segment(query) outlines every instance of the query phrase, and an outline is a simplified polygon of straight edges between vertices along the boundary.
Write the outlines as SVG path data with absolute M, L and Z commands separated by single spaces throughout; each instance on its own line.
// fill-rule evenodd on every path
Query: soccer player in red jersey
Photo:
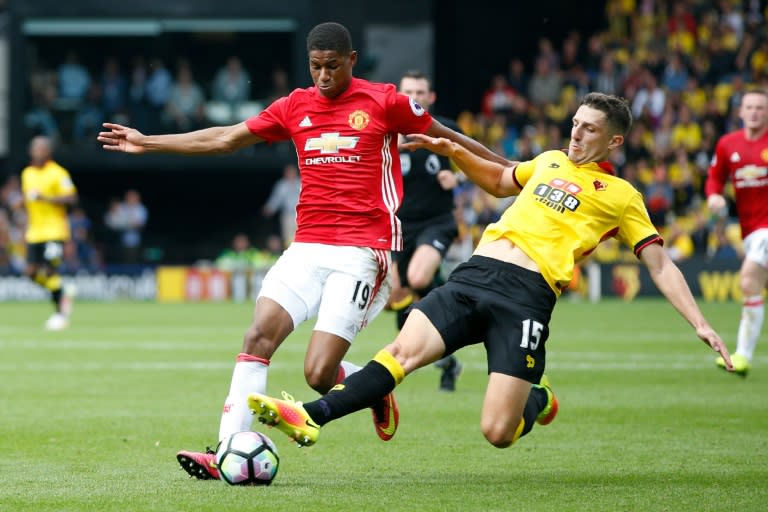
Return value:
M 737 348 L 731 359 L 736 373 L 744 377 L 749 370 L 764 319 L 764 304 L 763 293 L 768 281 L 768 93 L 762 89 L 746 92 L 742 98 L 739 115 L 743 123 L 743 128 L 724 135 L 718 140 L 709 169 L 706 186 L 707 203 L 710 211 L 721 214 L 727 210 L 723 191 L 726 181 L 731 180 L 735 193 L 735 202 L 743 239 L 745 255 L 740 271 L 740 285 L 743 296 L 742 312 L 737 338 Z M 716 365 L 725 368 L 723 358 L 717 358 Z
M 262 113 L 241 123 L 180 134 L 146 135 L 128 127 L 106 122 L 98 137 L 105 150 L 133 153 L 163 152 L 190 155 L 228 153 L 255 143 L 291 140 L 296 147 L 302 185 L 297 211 L 297 230 L 295 239 L 266 276 L 255 306 L 253 320 L 245 335 L 242 350 L 238 356 L 220 425 L 219 439 L 251 427 L 252 415 L 247 403 L 248 394 L 266 392 L 267 367 L 280 344 L 303 320 L 318 317 L 305 355 L 304 374 L 309 385 L 322 394 L 360 368 L 342 359 L 358 331 L 384 307 L 389 291 L 390 251 L 402 249 L 402 226 L 396 215 L 402 196 L 402 177 L 397 149 L 398 133 L 421 133 L 453 140 L 480 156 L 503 164 L 508 162 L 475 141 L 448 128 L 435 120 L 416 102 L 397 92 L 393 84 L 374 83 L 352 76 L 357 57 L 347 28 L 337 23 L 321 23 L 311 30 L 307 38 L 309 69 L 315 86 L 296 90 L 272 103 Z M 375 428 L 379 437 L 386 441 L 394 435 L 397 424 L 397 408 L 391 393 L 373 407 Z M 218 478 L 212 454 L 182 451 L 176 456 L 186 471 L 201 479 Z

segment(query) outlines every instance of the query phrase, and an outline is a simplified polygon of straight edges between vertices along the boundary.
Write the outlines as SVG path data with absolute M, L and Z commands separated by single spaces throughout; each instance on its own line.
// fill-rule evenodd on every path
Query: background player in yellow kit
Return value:
M 22 188 L 27 216 L 27 226 L 25 236 L 27 244 L 27 265 L 25 271 L 26 275 L 49 291 L 56 310 L 46 322 L 46 328 L 50 330 L 60 330 L 68 327 L 72 296 L 64 292 L 58 269 L 62 261 L 64 243 L 70 239 L 70 228 L 67 213 L 67 207 L 75 204 L 78 198 L 77 191 L 67 170 L 52 159 L 52 142 L 47 136 L 36 136 L 31 141 L 29 147 L 30 164 L 23 169 L 21 176 Z

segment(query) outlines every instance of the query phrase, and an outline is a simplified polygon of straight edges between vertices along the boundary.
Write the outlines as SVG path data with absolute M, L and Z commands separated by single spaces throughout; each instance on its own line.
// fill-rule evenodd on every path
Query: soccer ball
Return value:
M 216 451 L 215 459 L 221 479 L 231 485 L 269 485 L 276 476 L 279 465 L 279 458 L 277 449 L 272 440 L 262 433 L 249 431 L 241 431 L 233 434 L 221 440 Z

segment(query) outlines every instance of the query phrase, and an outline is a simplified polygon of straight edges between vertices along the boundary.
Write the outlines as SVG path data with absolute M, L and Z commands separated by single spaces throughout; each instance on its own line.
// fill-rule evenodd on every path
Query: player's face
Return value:
M 29 152 L 31 163 L 36 166 L 40 166 L 47 162 L 51 155 L 51 150 L 49 141 L 42 137 L 36 137 L 30 142 Z
M 313 82 L 318 89 L 321 95 L 330 99 L 334 98 L 345 91 L 351 83 L 352 77 L 352 71 L 357 58 L 357 54 L 354 50 L 348 56 L 342 56 L 338 52 L 330 50 L 313 50 L 309 52 L 309 67 Z
M 408 96 L 421 105 L 425 110 L 429 110 L 430 106 L 434 103 L 435 94 L 430 89 L 429 84 L 427 79 L 405 77 L 401 79 L 399 90 L 402 93 Z
M 761 131 L 768 126 L 768 98 L 765 94 L 753 93 L 748 93 L 743 97 L 739 115 L 744 124 L 745 128 L 750 131 Z
M 610 133 L 609 127 L 605 113 L 582 104 L 573 117 L 572 122 L 571 137 L 568 149 L 569 159 L 576 164 L 582 165 L 591 162 L 597 162 L 606 160 L 611 150 L 623 143 L 623 136 Z

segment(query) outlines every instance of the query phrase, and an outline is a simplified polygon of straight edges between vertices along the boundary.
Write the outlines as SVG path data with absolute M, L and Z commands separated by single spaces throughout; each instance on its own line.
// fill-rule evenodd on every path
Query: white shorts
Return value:
M 744 240 L 743 246 L 745 255 L 745 259 L 752 261 L 760 265 L 764 268 L 768 269 L 768 228 L 761 228 L 749 234 Z
M 335 246 L 312 243 L 292 243 L 265 276 L 259 295 L 277 301 L 291 316 L 295 327 L 307 319 L 318 317 L 314 329 L 339 336 L 351 342 L 360 330 L 382 310 L 387 301 L 391 287 L 389 271 L 391 264 L 391 253 L 385 250 L 346 246 Z

